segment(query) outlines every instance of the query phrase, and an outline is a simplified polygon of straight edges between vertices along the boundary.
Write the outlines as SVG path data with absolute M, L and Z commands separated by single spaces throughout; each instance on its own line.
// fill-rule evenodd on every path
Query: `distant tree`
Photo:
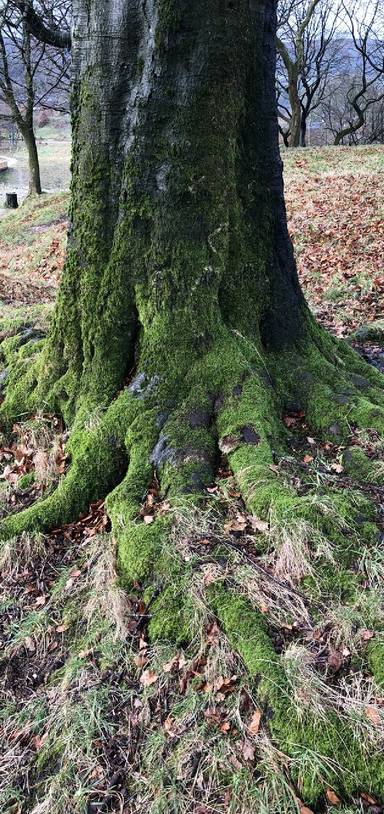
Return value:
M 278 58 L 277 71 L 277 87 L 280 124 L 280 130 L 286 145 L 291 147 L 306 146 L 307 123 L 310 114 L 320 106 L 322 99 L 326 96 L 330 77 L 340 57 L 335 47 L 334 42 L 340 3 L 333 0 L 306 0 L 280 0 L 277 43 Z
M 58 110 L 66 110 L 68 106 L 68 82 L 69 50 L 62 48 L 58 50 L 53 37 L 50 42 L 41 42 L 33 33 L 32 20 L 40 19 L 40 27 L 54 32 L 64 25 L 67 31 L 69 46 L 69 35 L 68 24 L 70 8 L 70 0 L 30 0 L 22 4 L 10 0 L 6 0 L 0 12 L 0 87 L 1 119 L 13 122 L 17 127 L 25 143 L 28 152 L 29 170 L 29 192 L 38 194 L 42 192 L 38 152 L 35 134 L 35 109 L 48 108 Z
M 365 13 L 361 17 L 361 4 L 356 1 L 347 3 L 343 0 L 342 7 L 344 21 L 349 34 L 352 47 L 349 59 L 349 71 L 343 76 L 337 93 L 330 94 L 323 106 L 327 129 L 334 135 L 334 145 L 346 143 L 353 144 L 359 142 L 359 133 L 363 141 L 367 137 L 367 124 L 377 122 L 372 109 L 379 110 L 384 98 L 384 50 L 383 27 L 383 13 L 380 0 L 366 6 Z

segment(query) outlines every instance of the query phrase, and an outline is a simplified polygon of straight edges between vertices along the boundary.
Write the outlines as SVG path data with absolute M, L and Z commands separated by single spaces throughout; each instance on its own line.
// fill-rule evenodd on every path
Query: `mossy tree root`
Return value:
M 272 356 L 263 358 L 253 345 L 237 335 L 228 332 L 226 340 L 193 365 L 176 388 L 177 375 L 169 376 L 172 387 L 164 388 L 164 382 L 140 374 L 105 410 L 88 418 L 79 410 L 70 439 L 71 467 L 55 492 L 40 503 L 2 522 L 0 529 L 3 538 L 29 530 L 45 530 L 74 519 L 94 500 L 104 497 L 117 541 L 121 576 L 126 586 L 139 586 L 151 603 L 150 636 L 182 643 L 193 635 L 193 604 L 190 597 L 191 567 L 172 547 L 172 511 L 158 512 L 148 525 L 139 510 L 155 473 L 162 494 L 174 508 L 187 500 L 193 507 L 204 499 L 204 487 L 212 482 L 219 451 L 226 454 L 249 512 L 266 519 L 273 514 L 278 523 L 291 513 L 310 521 L 338 544 L 338 533 L 314 503 L 299 496 L 293 486 L 282 481 L 275 464 L 288 450 L 289 431 L 281 419 L 288 408 L 304 409 L 309 423 L 326 438 L 337 421 L 340 437 L 348 435 L 351 422 L 384 431 L 384 412 L 379 403 L 384 381 L 341 347 L 339 364 L 337 360 L 338 344 L 331 342 L 325 351 L 300 349 L 275 363 Z M 329 714 L 326 726 L 320 726 L 310 710 L 300 719 L 291 701 L 283 665 L 273 646 L 262 613 L 220 581 L 206 589 L 206 603 L 219 620 L 232 646 L 237 650 L 250 674 L 258 680 L 257 693 L 266 714 L 268 730 L 276 745 L 295 760 L 303 798 L 313 802 L 323 789 L 321 779 L 310 771 L 310 755 L 314 753 L 345 770 L 339 785 L 335 774 L 334 785 L 343 794 L 351 795 L 363 787 L 378 795 L 384 795 L 384 768 L 374 749 L 370 756 L 336 714 Z M 353 494 L 343 496 L 343 515 L 350 520 L 362 507 L 368 522 L 374 520 L 374 509 L 368 501 Z
M 297 503 L 297 495 L 276 477 L 275 464 L 288 450 L 289 433 L 282 421 L 283 412 L 293 407 L 304 410 L 308 423 L 321 437 L 346 439 L 352 424 L 360 428 L 375 428 L 384 438 L 383 377 L 359 359 L 353 351 L 320 332 L 319 348 L 315 343 L 275 359 L 261 354 L 257 347 L 236 332 L 226 332 L 207 354 L 193 363 L 180 382 L 175 371 L 161 377 L 139 374 L 106 409 L 87 409 L 83 403 L 78 407 L 68 449 L 71 460 L 70 469 L 55 491 L 45 499 L 18 515 L 9 517 L 0 526 L 1 536 L 8 537 L 32 529 L 45 530 L 74 519 L 87 509 L 90 502 L 109 495 L 107 505 L 119 533 L 119 524 L 131 523 L 154 472 L 158 475 L 163 494 L 176 501 L 180 495 L 201 495 L 214 476 L 215 465 L 220 451 L 226 454 L 249 511 L 266 517 L 272 508 L 276 515 L 288 505 Z M 12 403 L 12 391 L 5 404 L 7 418 Z M 360 479 L 367 480 L 366 471 Z

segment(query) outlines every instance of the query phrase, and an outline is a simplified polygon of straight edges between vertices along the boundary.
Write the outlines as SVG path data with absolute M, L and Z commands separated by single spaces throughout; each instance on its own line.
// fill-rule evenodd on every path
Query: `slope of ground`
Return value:
M 224 457 L 206 497 L 205 511 L 192 510 L 188 504 L 173 509 L 159 497 L 156 480 L 145 496 L 138 521 L 150 525 L 159 514 L 173 513 L 173 550 L 191 567 L 188 601 L 193 609 L 193 627 L 173 645 L 150 639 L 151 619 L 160 611 L 170 629 L 178 624 L 167 585 L 159 584 L 149 596 L 138 581 L 128 595 L 119 588 L 115 567 L 115 550 L 103 504 L 98 502 L 80 521 L 46 536 L 25 536 L 1 548 L 0 657 L 0 809 L 5 814 L 263 814 L 381 814 L 384 810 L 373 784 L 362 782 L 356 793 L 349 752 L 359 743 L 361 777 L 372 754 L 380 755 L 384 745 L 384 652 L 382 587 L 384 574 L 384 478 L 382 441 L 375 432 L 357 433 L 353 427 L 345 445 L 318 439 L 301 412 L 283 416 L 293 454 L 274 465 L 281 482 L 317 509 L 322 524 L 314 526 L 288 513 L 283 524 L 247 515 Z M 286 179 L 290 227 L 296 243 L 302 281 L 319 318 L 339 334 L 380 316 L 380 285 L 362 289 L 380 276 L 384 149 L 339 149 L 286 153 Z M 46 330 L 62 265 L 65 240 L 66 196 L 45 197 L 29 203 L 0 223 L 2 339 L 19 332 L 40 336 Z M 16 511 L 51 491 L 67 467 L 65 428 L 53 415 L 40 414 L 19 422 L 1 446 L 0 516 Z M 309 720 L 320 743 L 327 744 L 327 732 L 337 732 L 335 755 L 297 745 L 289 757 L 276 749 L 268 733 L 271 711 L 259 702 L 257 676 L 247 676 L 254 646 L 246 612 L 250 606 L 262 615 L 276 652 L 274 670 L 283 662 L 295 716 L 304 726 Z M 225 585 L 233 597 L 232 611 L 238 618 L 237 642 L 226 636 L 225 619 L 208 611 L 207 594 Z M 333 286 L 343 287 L 343 297 L 328 296 Z M 355 494 L 355 512 L 342 498 Z
M 328 328 L 339 336 L 345 336 L 358 326 L 384 316 L 384 146 L 350 148 L 343 147 L 284 152 L 286 193 L 290 232 L 293 239 L 298 260 L 300 279 L 311 306 L 319 320 Z

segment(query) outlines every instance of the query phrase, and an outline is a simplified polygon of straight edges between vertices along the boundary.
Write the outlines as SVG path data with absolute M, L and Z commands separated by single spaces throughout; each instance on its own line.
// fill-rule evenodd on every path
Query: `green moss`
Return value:
M 365 752 L 364 744 L 356 741 L 352 730 L 334 714 L 328 714 L 327 724 L 313 717 L 310 711 L 299 718 L 291 699 L 284 672 L 279 658 L 275 652 L 265 626 L 265 620 L 261 613 L 253 609 L 246 600 L 229 591 L 223 586 L 214 585 L 208 591 L 209 599 L 231 644 L 240 655 L 249 673 L 257 682 L 257 694 L 267 713 L 266 719 L 271 736 L 279 749 L 293 758 L 293 773 L 303 798 L 312 804 L 324 790 L 324 783 L 332 783 L 335 790 L 351 796 L 363 787 L 380 796 L 384 791 L 384 767 L 379 753 L 372 750 Z
M 196 623 L 196 611 L 190 593 L 190 575 L 178 574 L 174 572 L 170 575 L 171 581 L 164 589 L 151 607 L 151 618 L 149 624 L 149 636 L 152 641 L 167 641 L 180 645 L 192 640 L 199 627 Z
M 21 490 L 27 489 L 31 486 L 32 486 L 35 481 L 35 474 L 32 472 L 26 474 L 20 478 L 17 485 L 19 489 L 23 489 Z
M 373 640 L 369 644 L 367 648 L 367 657 L 369 668 L 375 680 L 380 687 L 384 688 L 384 640 Z
M 88 509 L 90 503 L 109 493 L 116 483 L 120 481 L 127 464 L 127 455 L 124 441 L 127 425 L 131 423 L 135 408 L 128 393 L 123 393 L 111 406 L 94 429 L 85 429 L 79 417 L 79 426 L 73 429 L 67 448 L 71 460 L 71 464 L 68 472 L 59 483 L 57 489 L 49 496 L 33 505 L 21 513 L 6 518 L 0 525 L 0 533 L 4 539 L 16 536 L 24 531 L 47 530 L 72 521 Z
M 162 518 L 147 526 L 140 518 L 135 522 L 126 521 L 125 528 L 119 533 L 118 562 L 123 581 L 128 586 L 134 582 L 145 582 L 152 577 L 155 567 L 158 572 L 160 557 L 169 532 L 169 522 L 167 518 Z
M 347 449 L 343 455 L 343 463 L 346 473 L 354 479 L 361 482 L 372 483 L 384 483 L 384 475 L 381 467 L 376 461 L 372 461 L 364 452 L 360 447 L 353 446 Z

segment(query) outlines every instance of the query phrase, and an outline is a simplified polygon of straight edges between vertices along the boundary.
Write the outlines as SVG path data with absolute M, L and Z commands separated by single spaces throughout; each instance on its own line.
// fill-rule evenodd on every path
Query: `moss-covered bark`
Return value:
M 139 509 L 154 473 L 171 503 L 200 500 L 205 486 L 211 482 L 220 450 L 225 451 L 250 512 L 266 518 L 272 510 L 278 522 L 292 513 L 333 535 L 331 525 L 309 500 L 300 502 L 294 489 L 278 480 L 273 462 L 287 450 L 287 431 L 281 419 L 285 409 L 304 409 L 309 423 L 324 437 L 347 436 L 350 423 L 384 432 L 383 379 L 340 342 L 327 336 L 313 321 L 301 293 L 286 224 L 274 88 L 275 2 L 266 0 L 138 0 L 116 3 L 76 1 L 73 45 L 75 81 L 73 99 L 74 144 L 71 219 L 68 255 L 51 331 L 41 353 L 26 345 L 19 354 L 17 338 L 5 348 L 11 370 L 2 415 L 6 421 L 43 404 L 63 415 L 71 429 L 71 468 L 56 491 L 44 501 L 2 522 L 1 533 L 6 538 L 27 529 L 48 529 L 83 512 L 90 501 L 104 496 L 117 543 L 122 580 L 151 592 L 160 585 L 163 597 L 153 604 L 150 634 L 183 642 L 191 629 L 188 594 L 190 572 L 171 549 L 169 517 L 159 517 L 150 526 L 142 522 Z M 214 590 L 209 600 L 231 641 L 236 642 L 248 670 L 262 674 L 262 700 L 272 708 L 270 731 L 278 746 L 290 753 L 296 748 L 293 737 L 312 749 L 316 734 L 297 725 L 288 732 L 282 705 L 283 667 L 275 665 L 272 644 L 257 612 L 230 601 L 226 593 Z M 348 793 L 362 782 L 380 792 L 384 783 L 375 757 L 369 770 L 356 744 L 345 742 L 342 759 L 351 748 L 356 783 L 348 780 Z M 341 737 L 332 723 L 325 754 Z M 312 801 L 318 792 L 309 777 L 304 791 Z M 354 511 L 351 495 L 342 507 L 345 515 Z M 248 620 L 255 637 L 249 638 L 244 627 Z

